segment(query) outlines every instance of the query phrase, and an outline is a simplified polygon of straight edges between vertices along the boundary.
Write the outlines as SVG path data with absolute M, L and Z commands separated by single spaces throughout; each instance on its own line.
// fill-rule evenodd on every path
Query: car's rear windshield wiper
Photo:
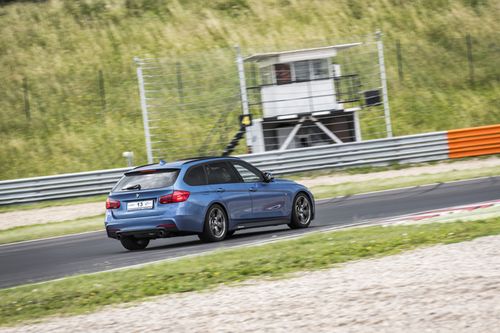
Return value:
M 141 185 L 139 184 L 134 184 L 136 185 L 132 185 L 122 188 L 122 190 L 139 190 L 141 189 Z

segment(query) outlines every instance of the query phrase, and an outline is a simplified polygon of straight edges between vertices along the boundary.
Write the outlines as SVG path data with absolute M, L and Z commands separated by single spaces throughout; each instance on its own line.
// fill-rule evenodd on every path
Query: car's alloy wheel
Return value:
M 312 206 L 309 198 L 305 194 L 299 193 L 296 197 L 293 204 L 292 219 L 289 225 L 292 229 L 300 228 L 304 228 L 308 227 L 311 221 L 312 215 Z
M 204 227 L 204 231 L 199 236 L 202 241 L 213 242 L 222 240 L 226 237 L 228 225 L 226 213 L 220 205 L 216 204 L 211 206 L 206 215 Z

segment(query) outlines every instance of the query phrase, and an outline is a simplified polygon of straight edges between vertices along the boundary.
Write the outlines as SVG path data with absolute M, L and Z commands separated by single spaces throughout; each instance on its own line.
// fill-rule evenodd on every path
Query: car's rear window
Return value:
M 168 187 L 174 184 L 176 180 L 179 173 L 179 169 L 165 169 L 163 170 L 154 170 L 131 172 L 127 173 L 115 186 L 112 191 L 117 192 L 152 189 Z

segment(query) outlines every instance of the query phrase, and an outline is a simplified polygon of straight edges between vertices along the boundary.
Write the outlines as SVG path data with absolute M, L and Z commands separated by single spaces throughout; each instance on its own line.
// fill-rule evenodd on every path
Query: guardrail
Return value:
M 449 158 L 458 158 L 500 153 L 500 125 L 493 125 L 491 126 L 487 126 L 454 130 L 449 130 L 447 136 L 449 147 Z
M 303 148 L 257 154 L 242 155 L 238 156 L 263 170 L 270 171 L 278 175 L 288 173 L 307 171 L 329 168 L 336 168 L 373 165 L 387 165 L 393 163 L 407 163 L 442 160 L 448 158 L 448 149 L 446 132 L 432 133 L 375 140 L 337 145 L 328 145 L 315 147 Z
M 119 169 L 114 169 L 77 173 L 10 180 L 0 182 L 0 205 L 4 205 L 20 203 L 24 203 L 67 198 L 79 197 L 96 195 L 108 193 L 121 176 L 131 168 L 121 168 Z
M 500 125 L 495 125 L 476 128 L 421 134 L 360 142 L 312 147 L 245 155 L 238 156 L 265 171 L 271 171 L 277 175 L 289 173 L 331 168 L 339 168 L 370 165 L 375 166 L 396 163 L 409 163 L 440 160 L 487 154 L 500 153 Z M 113 186 L 128 168 L 114 169 L 40 177 L 0 181 L 0 205 L 23 203 L 65 198 L 88 196 L 108 193 Z

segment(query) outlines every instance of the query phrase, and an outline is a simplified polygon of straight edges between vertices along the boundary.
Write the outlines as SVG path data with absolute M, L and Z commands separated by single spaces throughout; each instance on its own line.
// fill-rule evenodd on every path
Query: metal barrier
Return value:
M 49 176 L 19 179 L 3 181 L 0 182 L 0 205 L 34 202 L 39 201 L 88 196 L 103 194 L 108 193 L 121 176 L 131 168 L 121 168 L 119 169 L 114 169 L 77 173 Z
M 493 125 L 487 126 L 454 130 L 450 130 L 447 135 L 449 148 L 449 158 L 458 158 L 476 156 L 488 154 L 496 154 L 500 153 L 500 125 Z
M 407 163 L 442 160 L 448 158 L 448 148 L 446 136 L 446 132 L 432 133 L 386 139 L 381 139 L 362 142 L 337 145 L 330 145 L 271 152 L 259 154 L 241 155 L 240 157 L 263 170 L 270 171 L 277 175 L 287 173 L 307 171 L 329 168 L 336 168 L 372 165 L 387 165 L 393 163 Z
M 375 165 L 387 165 L 393 163 L 406 163 L 441 160 L 448 158 L 447 132 L 437 132 L 424 134 L 337 145 L 328 145 L 279 151 L 274 151 L 258 154 L 241 155 L 239 157 L 266 171 L 271 171 L 277 175 L 289 173 L 330 168 Z M 121 176 L 130 168 L 115 169 L 41 177 L 0 181 L 0 205 L 4 205 L 29 202 L 96 195 L 108 193 Z

